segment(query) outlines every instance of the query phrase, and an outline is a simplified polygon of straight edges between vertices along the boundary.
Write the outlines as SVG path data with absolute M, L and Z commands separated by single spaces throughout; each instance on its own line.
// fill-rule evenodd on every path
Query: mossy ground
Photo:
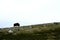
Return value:
M 2 33 L 1 31 L 0 36 L 0 40 L 60 40 L 60 28 L 53 30 L 43 31 L 37 32 L 39 31 L 35 31 L 32 33 L 18 33 L 15 35 L 12 33 Z
M 54 23 L 56 24 L 50 24 L 44 25 L 46 24 L 40 25 L 36 25 L 32 26 L 32 30 L 31 28 L 27 28 L 27 27 L 23 30 L 18 31 L 14 31 L 14 33 L 11 33 L 5 32 L 5 28 L 2 33 L 1 31 L 0 33 L 0 40 L 60 40 L 60 24 L 58 23 L 59 24 Z

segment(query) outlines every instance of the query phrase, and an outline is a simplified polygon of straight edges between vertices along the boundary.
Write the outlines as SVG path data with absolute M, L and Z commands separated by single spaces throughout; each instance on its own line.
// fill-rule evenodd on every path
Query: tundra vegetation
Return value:
M 47 24 L 36 24 L 37 25 L 21 26 L 21 27 L 3 28 L 3 29 L 0 29 L 0 40 L 60 40 L 60 23 L 59 22 L 56 22 L 56 23 L 47 23 Z M 13 31 L 12 33 L 11 31 Z M 10 33 L 11 32 L 11 33 Z

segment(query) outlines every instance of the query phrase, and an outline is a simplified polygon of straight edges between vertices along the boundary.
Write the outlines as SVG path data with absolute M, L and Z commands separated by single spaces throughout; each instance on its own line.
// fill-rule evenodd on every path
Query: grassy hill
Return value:
M 43 24 L 39 24 L 26 26 L 17 27 L 5 28 L 0 28 L 0 40 L 60 40 L 60 22 L 55 22 L 53 23 L 49 23 Z M 10 33 L 9 30 L 14 31 Z

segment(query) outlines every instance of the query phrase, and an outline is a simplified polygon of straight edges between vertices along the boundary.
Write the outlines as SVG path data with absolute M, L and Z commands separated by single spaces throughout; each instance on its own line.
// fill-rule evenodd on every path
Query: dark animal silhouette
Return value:
M 54 24 L 58 25 L 59 23 L 58 22 L 54 22 Z
M 14 28 L 16 26 L 20 26 L 20 24 L 18 23 L 14 23 Z

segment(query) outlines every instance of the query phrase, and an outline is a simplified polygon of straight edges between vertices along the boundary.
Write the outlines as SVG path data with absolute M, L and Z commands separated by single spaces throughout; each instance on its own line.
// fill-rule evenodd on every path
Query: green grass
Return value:
M 60 24 L 56 23 L 58 24 L 53 23 L 55 24 L 48 24 L 36 25 L 32 25 L 32 28 L 31 29 L 29 28 L 22 30 L 18 31 L 14 30 L 17 31 L 13 33 L 3 32 L 5 31 L 1 32 L 0 33 L 0 40 L 60 40 Z
M 60 28 L 58 28 L 54 30 L 42 31 L 38 32 L 40 31 L 33 31 L 33 33 L 17 33 L 15 36 L 14 33 L 5 33 L 1 32 L 0 35 L 0 40 L 60 40 Z

